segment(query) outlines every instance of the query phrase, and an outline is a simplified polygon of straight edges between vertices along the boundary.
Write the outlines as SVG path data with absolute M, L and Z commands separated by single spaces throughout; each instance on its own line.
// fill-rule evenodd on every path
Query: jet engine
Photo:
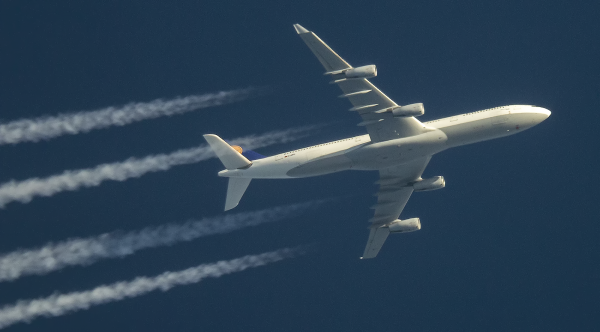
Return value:
M 402 220 L 398 219 L 388 224 L 389 231 L 392 233 L 395 233 L 410 232 L 422 229 L 421 228 L 420 218 L 412 218 L 410 219 Z
M 403 117 L 420 116 L 424 114 L 424 108 L 423 103 L 414 103 L 416 104 L 411 104 L 392 109 L 392 113 L 394 117 Z
M 363 66 L 354 68 L 344 71 L 344 74 L 346 78 L 350 79 L 369 78 L 377 76 L 377 70 L 375 65 L 366 65 L 368 66 Z
M 440 189 L 445 187 L 445 181 L 443 177 L 441 176 L 437 176 L 430 178 L 421 180 L 421 181 L 414 183 L 413 186 L 414 191 L 428 191 Z

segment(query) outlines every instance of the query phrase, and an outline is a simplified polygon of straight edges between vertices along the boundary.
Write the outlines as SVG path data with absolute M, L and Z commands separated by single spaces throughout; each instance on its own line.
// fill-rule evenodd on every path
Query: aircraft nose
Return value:
M 544 120 L 548 118 L 551 114 L 551 113 L 552 112 L 547 109 L 539 107 L 536 108 L 537 113 L 539 113 L 545 116 Z
M 535 123 L 540 123 L 547 119 L 550 116 L 551 112 L 547 109 L 540 107 L 536 107 L 534 108 L 535 118 Z

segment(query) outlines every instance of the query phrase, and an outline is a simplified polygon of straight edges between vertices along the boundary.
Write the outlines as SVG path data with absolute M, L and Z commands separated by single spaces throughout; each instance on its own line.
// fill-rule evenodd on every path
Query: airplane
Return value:
M 420 218 L 398 219 L 413 192 L 437 190 L 445 187 L 445 179 L 441 176 L 426 178 L 421 177 L 432 156 L 447 149 L 516 134 L 535 126 L 549 117 L 551 112 L 545 108 L 528 105 L 512 105 L 496 107 L 421 123 L 416 117 L 424 115 L 424 107 L 422 103 L 400 106 L 384 94 L 367 79 L 377 76 L 376 65 L 353 67 L 336 53 L 315 34 L 298 24 L 293 24 L 296 32 L 325 68 L 325 75 L 331 78 L 331 83 L 339 86 L 343 93 L 339 97 L 350 101 L 352 107 L 348 110 L 357 114 L 363 119 L 357 126 L 363 126 L 368 134 L 337 140 L 265 157 L 253 151 L 244 151 L 240 146 L 231 146 L 216 135 L 208 134 L 204 137 L 226 169 L 218 172 L 219 176 L 229 178 L 225 207 L 226 211 L 236 207 L 252 179 L 278 179 L 310 177 L 348 170 L 379 171 L 377 202 L 373 207 L 374 215 L 370 220 L 368 241 L 361 259 L 368 259 L 376 257 L 390 233 L 406 233 L 421 229 Z

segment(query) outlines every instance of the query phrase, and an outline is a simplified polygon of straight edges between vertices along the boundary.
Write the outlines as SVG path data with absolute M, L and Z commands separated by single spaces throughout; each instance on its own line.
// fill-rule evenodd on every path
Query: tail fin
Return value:
M 247 167 L 251 165 L 251 161 L 241 154 L 241 148 L 236 146 L 233 147 L 216 135 L 208 134 L 203 136 L 204 137 L 224 166 L 229 170 L 233 170 Z M 232 209 L 238 205 L 251 180 L 250 178 L 235 178 L 229 178 L 225 207 L 225 211 Z
M 247 150 L 240 146 L 235 145 L 231 145 L 230 141 L 224 140 L 226 143 L 230 144 L 232 148 L 243 155 L 245 157 L 249 160 L 252 161 L 259 159 L 265 158 L 267 157 L 256 152 L 251 150 Z
M 218 136 L 211 134 L 206 134 L 208 135 L 203 135 L 207 142 L 208 142 L 212 149 L 223 164 L 228 170 L 232 170 L 247 167 L 253 163 L 249 160 L 227 143 Z
M 229 179 L 226 200 L 225 207 L 225 211 L 232 209 L 238 205 L 252 178 L 235 178 L 231 177 Z

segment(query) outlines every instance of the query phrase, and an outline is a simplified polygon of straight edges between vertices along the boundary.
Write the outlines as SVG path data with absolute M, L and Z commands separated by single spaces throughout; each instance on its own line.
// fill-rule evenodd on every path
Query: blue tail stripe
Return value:
M 243 150 L 242 155 L 248 159 L 252 161 L 253 160 L 261 159 L 266 157 L 256 152 L 249 150 Z
M 242 146 L 242 155 L 251 161 L 254 160 L 256 160 L 265 158 L 267 157 L 256 152 L 249 150 L 245 150 Z M 231 145 L 231 143 L 227 140 L 224 141 Z

